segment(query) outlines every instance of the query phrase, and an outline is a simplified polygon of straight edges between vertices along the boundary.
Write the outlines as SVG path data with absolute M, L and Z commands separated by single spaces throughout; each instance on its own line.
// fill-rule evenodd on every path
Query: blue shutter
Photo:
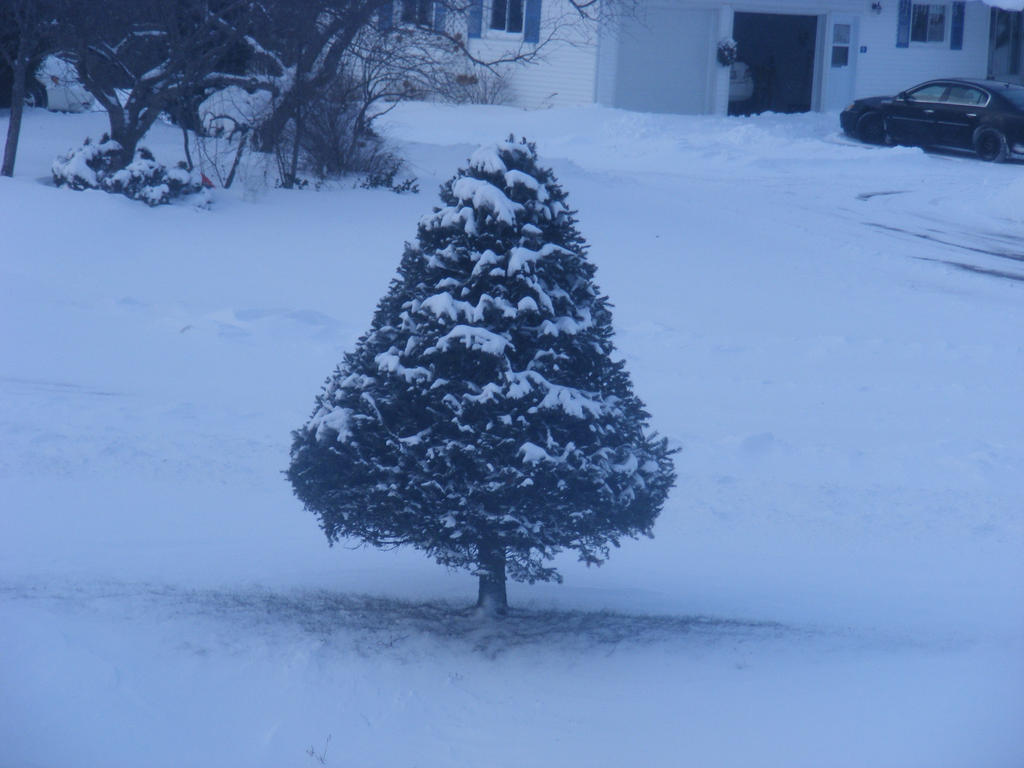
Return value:
M 394 9 L 393 0 L 386 0 L 379 5 L 377 12 L 378 20 L 378 26 L 380 30 L 385 31 L 392 29 L 394 24 Z
M 951 30 L 950 47 L 953 50 L 963 50 L 965 7 L 965 2 L 952 2 Z
M 468 25 L 467 34 L 469 38 L 480 38 L 482 33 L 483 5 L 483 0 L 470 0 L 468 11 Z
M 912 6 L 911 0 L 900 0 L 898 16 L 898 26 L 896 47 L 901 48 L 908 48 L 910 40 L 910 33 Z
M 445 2 L 439 1 L 434 3 L 433 14 L 433 27 L 436 32 L 445 32 L 446 12 L 446 7 Z
M 531 43 L 538 43 L 540 39 L 541 11 L 541 0 L 524 0 L 525 4 L 524 21 L 524 42 Z

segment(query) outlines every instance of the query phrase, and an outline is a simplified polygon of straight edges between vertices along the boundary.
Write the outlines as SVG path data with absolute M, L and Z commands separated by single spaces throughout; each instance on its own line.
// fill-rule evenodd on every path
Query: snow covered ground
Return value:
M 396 109 L 385 126 L 421 179 L 419 196 L 351 188 L 285 193 L 252 180 L 216 197 L 210 212 L 179 205 L 155 209 L 105 193 L 60 191 L 46 182 L 52 157 L 103 129 L 103 116 L 28 112 L 15 178 L 0 180 L 0 767 L 233 766 L 851 766 L 1017 768 L 1024 756 L 1024 166 L 857 145 L 838 135 L 835 114 L 725 118 L 644 115 L 597 108 L 527 112 L 501 108 L 416 105 Z M 565 585 L 511 586 L 515 614 L 496 626 L 466 616 L 474 578 L 445 571 L 415 552 L 330 549 L 283 479 L 291 430 L 304 422 L 323 379 L 366 327 L 419 217 L 434 206 L 436 189 L 478 145 L 510 134 L 529 136 L 571 195 L 602 286 L 615 303 L 618 344 L 657 428 L 678 446 L 678 482 L 651 541 L 629 542 L 600 570 L 562 561 Z M 180 135 L 163 126 L 147 142 L 166 163 L 180 156 Z

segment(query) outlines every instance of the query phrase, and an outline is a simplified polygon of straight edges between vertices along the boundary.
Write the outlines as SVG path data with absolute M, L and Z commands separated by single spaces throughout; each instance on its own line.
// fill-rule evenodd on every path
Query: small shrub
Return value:
M 404 170 L 405 164 L 401 158 L 387 151 L 378 151 L 371 160 L 360 185 L 364 189 L 381 188 L 388 189 L 399 194 L 408 192 L 415 194 L 419 192 L 419 187 L 415 177 L 408 177 L 400 181 L 396 180 L 399 174 Z
M 399 193 L 420 191 L 415 178 L 407 175 L 405 162 L 387 146 L 387 142 L 372 129 L 372 122 L 379 113 L 375 112 L 363 94 L 346 79 L 340 77 L 331 89 L 306 105 L 302 113 L 301 130 L 297 130 L 295 120 L 289 121 L 274 149 L 280 180 L 277 186 L 296 189 L 304 188 L 314 179 L 317 190 L 330 181 L 354 176 L 360 179 L 359 186 L 366 188 L 386 188 Z
M 320 180 L 333 179 L 349 174 L 366 173 L 368 162 L 378 143 L 370 127 L 366 112 L 368 107 L 363 94 L 351 78 L 340 76 L 332 86 L 307 104 L 303 111 L 300 144 L 300 163 L 303 169 Z M 285 153 L 291 152 L 295 137 L 292 124 Z
M 341 76 L 328 91 L 307 105 L 304 113 L 300 145 L 302 165 L 305 171 L 321 181 L 352 175 L 362 176 L 360 186 L 364 188 L 386 188 L 398 192 L 418 192 L 418 187 L 414 178 L 397 179 L 406 168 L 402 159 L 389 149 L 385 141 L 372 127 L 373 121 L 379 113 L 357 82 L 349 76 Z
M 121 145 L 104 135 L 97 145 L 86 139 L 83 146 L 57 158 L 51 167 L 56 186 L 67 186 L 73 190 L 98 189 L 142 201 L 151 207 L 169 203 L 172 199 L 205 192 L 201 175 L 186 169 L 183 164 L 169 169 L 157 161 L 148 149 L 139 147 L 132 162 L 124 168 L 115 170 L 118 155 L 123 151 Z
M 290 182 L 290 185 L 286 186 L 286 182 L 279 179 L 274 186 L 278 188 L 295 189 L 300 190 L 309 188 L 310 184 L 309 179 L 298 177 Z M 321 187 L 317 186 L 314 188 L 318 189 Z
M 57 186 L 66 186 L 75 190 L 95 189 L 101 188 L 102 180 L 109 175 L 116 161 L 116 155 L 122 151 L 121 145 L 104 135 L 98 144 L 93 144 L 88 137 L 83 146 L 57 158 L 52 165 L 52 175 Z
M 436 85 L 436 93 L 444 101 L 459 104 L 501 105 L 509 101 L 510 96 L 508 83 L 500 73 L 482 67 L 478 67 L 473 70 L 454 70 L 443 73 Z

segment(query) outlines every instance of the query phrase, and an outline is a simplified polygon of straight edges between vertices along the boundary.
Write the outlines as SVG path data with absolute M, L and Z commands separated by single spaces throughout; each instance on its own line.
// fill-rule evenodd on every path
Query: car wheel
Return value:
M 973 142 L 975 151 L 980 159 L 991 162 L 1002 162 L 1008 157 L 1009 151 L 1008 145 L 1005 135 L 997 129 L 989 127 L 982 127 L 975 132 Z
M 37 81 L 33 77 L 26 84 L 26 89 L 24 101 L 25 106 L 32 107 L 47 108 L 47 96 L 46 89 Z
M 857 122 L 856 127 L 857 136 L 861 141 L 872 144 L 882 144 L 886 143 L 886 135 L 882 113 L 869 111 L 860 117 Z

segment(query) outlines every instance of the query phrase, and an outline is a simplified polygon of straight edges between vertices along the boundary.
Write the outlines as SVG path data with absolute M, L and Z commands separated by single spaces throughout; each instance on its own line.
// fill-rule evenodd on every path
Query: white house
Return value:
M 732 110 L 819 111 L 839 110 L 854 97 L 893 94 L 923 80 L 940 77 L 1021 79 L 1022 14 L 992 8 L 979 0 L 921 3 L 910 0 L 705 0 L 639 0 L 635 12 L 590 22 L 578 22 L 567 0 L 472 0 L 469 35 L 472 48 L 484 58 L 518 45 L 529 46 L 544 42 L 542 61 L 513 68 L 507 75 L 514 102 L 527 107 L 595 103 L 650 112 L 726 114 L 730 109 L 730 67 L 717 61 L 718 42 L 732 38 L 738 43 L 738 60 L 746 64 L 754 79 L 755 95 Z M 1007 4 L 1017 0 L 988 0 Z

